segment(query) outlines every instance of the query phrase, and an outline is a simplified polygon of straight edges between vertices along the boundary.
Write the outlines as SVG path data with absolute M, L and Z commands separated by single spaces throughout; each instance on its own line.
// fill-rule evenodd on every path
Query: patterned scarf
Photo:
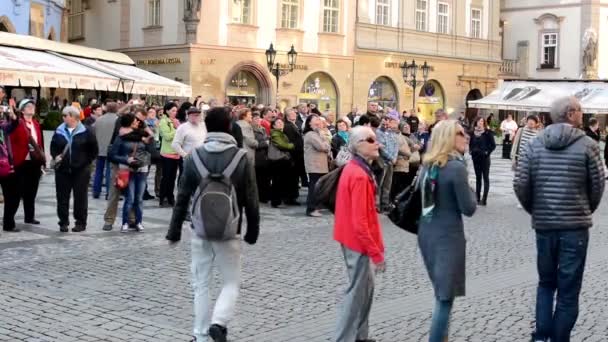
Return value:
M 429 168 L 425 168 L 422 178 L 420 182 L 422 199 L 422 212 L 421 219 L 425 222 L 430 222 L 432 218 L 433 212 L 435 206 L 437 178 L 439 170 L 439 166 L 433 165 Z

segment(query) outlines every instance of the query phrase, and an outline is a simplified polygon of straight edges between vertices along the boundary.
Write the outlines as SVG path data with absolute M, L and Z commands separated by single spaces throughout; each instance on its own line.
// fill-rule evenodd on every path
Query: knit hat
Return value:
M 386 118 L 390 120 L 395 120 L 399 121 L 400 120 L 399 113 L 395 110 L 391 110 L 386 114 Z
M 19 111 L 23 111 L 27 104 L 32 103 L 30 104 L 35 104 L 34 100 L 26 98 L 19 102 L 18 109 Z

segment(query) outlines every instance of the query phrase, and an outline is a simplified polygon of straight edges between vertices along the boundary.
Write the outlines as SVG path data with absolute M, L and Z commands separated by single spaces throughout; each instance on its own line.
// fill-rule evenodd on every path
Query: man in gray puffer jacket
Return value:
M 537 253 L 537 264 L 539 276 L 536 309 L 536 331 L 533 335 L 533 340 L 558 342 L 570 340 L 570 333 L 578 317 L 578 300 L 581 289 L 589 237 L 589 229 L 592 225 L 592 214 L 599 206 L 605 187 L 604 171 L 598 144 L 586 135 L 580 128 L 582 124 L 582 114 L 580 102 L 574 97 L 567 97 L 556 100 L 552 105 L 551 116 L 553 123 L 541 132 L 525 148 L 519 159 L 514 180 L 515 192 L 524 209 L 532 215 L 532 228 L 536 230 Z M 555 311 L 553 309 L 554 297 L 557 291 Z

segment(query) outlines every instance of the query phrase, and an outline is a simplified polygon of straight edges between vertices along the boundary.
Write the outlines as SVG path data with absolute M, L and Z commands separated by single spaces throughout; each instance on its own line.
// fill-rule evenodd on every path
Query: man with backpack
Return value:
M 254 166 L 246 156 L 246 151 L 237 147 L 236 140 L 230 135 L 232 126 L 231 114 L 225 107 L 215 107 L 208 111 L 205 120 L 208 132 L 204 144 L 193 151 L 191 155 L 185 159 L 183 175 L 179 186 L 177 199 L 166 239 L 174 243 L 180 241 L 182 228 L 192 196 L 192 280 L 194 295 L 194 342 L 207 341 L 208 335 L 216 342 L 227 342 L 227 325 L 233 317 L 239 290 L 241 267 L 241 254 L 239 213 L 244 209 L 247 220 L 247 229 L 243 240 L 252 245 L 256 243 L 259 232 L 259 206 Z M 209 293 L 212 263 L 216 264 L 223 280 L 223 287 L 215 306 L 212 317 L 209 317 L 210 298 Z

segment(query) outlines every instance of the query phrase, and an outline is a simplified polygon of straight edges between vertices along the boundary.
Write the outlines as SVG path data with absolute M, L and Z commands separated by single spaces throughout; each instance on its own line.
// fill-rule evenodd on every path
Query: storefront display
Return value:
M 382 76 L 376 79 L 371 85 L 369 89 L 368 98 L 368 102 L 377 102 L 381 107 L 385 108 L 398 109 L 398 103 L 397 92 L 394 83 L 387 77 Z
M 337 113 L 337 107 L 338 99 L 336 87 L 333 81 L 329 75 L 323 72 L 317 72 L 310 75 L 303 84 L 298 97 L 299 103 L 314 103 L 321 113 L 326 114 L 333 113 L 335 116 Z

